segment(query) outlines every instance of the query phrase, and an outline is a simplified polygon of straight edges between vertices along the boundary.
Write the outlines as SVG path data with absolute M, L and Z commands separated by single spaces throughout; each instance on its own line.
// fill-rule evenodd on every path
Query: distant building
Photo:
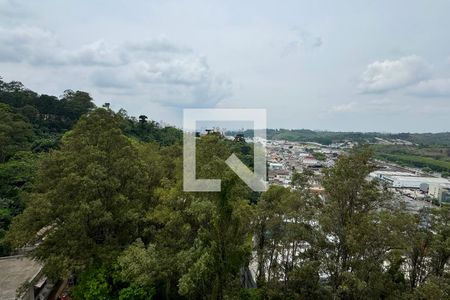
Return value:
M 322 166 L 322 162 L 321 162 L 316 159 L 312 157 L 305 157 L 304 159 L 303 157 L 302 163 L 304 166 L 314 168 L 320 167 Z
M 429 187 L 430 187 L 428 183 L 423 183 L 421 184 L 420 184 L 419 188 L 422 192 L 427 193 L 429 192 Z
M 380 178 L 391 186 L 397 188 L 410 188 L 419 189 L 422 184 L 428 184 L 429 186 L 439 184 L 449 185 L 450 181 L 444 178 L 427 177 L 413 176 L 402 176 L 388 175 L 384 175 Z
M 428 195 L 431 197 L 436 199 L 440 202 L 446 203 L 450 203 L 450 184 L 432 184 L 429 186 Z
M 386 171 L 381 170 L 377 171 L 371 172 L 369 176 L 375 178 L 382 179 L 386 176 L 417 176 L 416 174 L 409 172 L 391 171 Z
M 269 170 L 282 170 L 284 167 L 282 163 L 276 163 L 270 162 L 269 165 Z

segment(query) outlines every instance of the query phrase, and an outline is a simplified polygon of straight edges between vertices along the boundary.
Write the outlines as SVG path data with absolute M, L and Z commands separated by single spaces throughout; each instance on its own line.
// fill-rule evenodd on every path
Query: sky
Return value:
M 0 75 L 4 81 L 19 80 L 27 87 L 41 94 L 62 95 L 65 89 L 88 91 L 99 106 L 108 101 L 113 109 L 125 108 L 130 115 L 148 115 L 151 119 L 181 126 L 183 108 L 263 108 L 267 110 L 268 128 L 305 128 L 317 130 L 403 132 L 450 132 L 450 0 L 422 0 L 272 1 L 216 1 L 134 0 L 50 1 L 0 0 Z

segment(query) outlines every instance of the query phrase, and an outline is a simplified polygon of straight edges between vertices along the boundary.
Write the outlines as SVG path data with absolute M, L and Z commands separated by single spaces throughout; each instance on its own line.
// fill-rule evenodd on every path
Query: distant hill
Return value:
M 3 160 L 0 150 L 0 163 L 12 156 L 17 150 L 29 150 L 36 153 L 56 147 L 62 135 L 73 127 L 81 116 L 96 108 L 92 98 L 88 92 L 67 90 L 59 97 L 37 93 L 27 88 L 21 83 L 17 81 L 4 82 L 0 76 L 0 108 L 3 118 L 0 122 L 0 131 L 0 146 L 6 147 L 5 128 L 11 127 L 7 134 L 18 140 L 18 129 L 23 127 L 22 131 L 27 130 L 26 135 L 22 140 L 27 139 L 26 143 L 21 140 L 21 145 L 14 145 L 14 151 L 8 152 Z M 165 146 L 180 142 L 182 137 L 182 132 L 175 127 L 163 126 L 152 120 L 148 120 L 147 116 L 141 115 L 137 118 L 127 115 L 126 110 L 122 109 L 117 114 L 122 120 L 122 130 L 127 136 L 146 142 L 155 142 Z M 104 106 L 109 109 L 109 105 L 107 102 Z M 6 115 L 8 115 L 11 120 L 7 120 Z M 16 121 L 12 127 L 12 120 Z
M 400 133 L 394 134 L 371 132 L 366 133 L 360 132 L 344 132 L 322 131 L 316 131 L 305 129 L 267 129 L 267 138 L 275 140 L 284 140 L 302 142 L 315 142 L 327 145 L 337 142 L 341 142 L 346 140 L 350 140 L 358 142 L 372 143 L 376 143 L 378 138 L 393 140 L 397 139 L 407 141 L 415 144 L 427 146 L 436 145 L 450 147 L 450 132 L 436 133 Z M 253 137 L 253 130 L 247 130 L 243 132 L 231 131 L 227 134 L 234 135 L 238 133 L 243 133 L 245 137 Z

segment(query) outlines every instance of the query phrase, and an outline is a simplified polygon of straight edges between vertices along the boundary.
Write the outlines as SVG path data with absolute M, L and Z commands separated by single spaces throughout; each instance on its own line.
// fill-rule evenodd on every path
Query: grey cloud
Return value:
M 127 45 L 127 47 L 136 58 L 132 64 L 128 67 L 128 77 L 133 78 L 145 93 L 150 93 L 156 88 L 162 93 L 157 97 L 153 99 L 164 99 L 164 101 L 158 101 L 170 106 L 176 106 L 181 103 L 185 106 L 211 106 L 232 95 L 232 84 L 230 79 L 216 74 L 212 71 L 205 57 L 200 56 L 191 49 L 173 44 L 164 38 L 160 38 L 153 41 L 146 41 L 139 43 L 135 43 L 133 46 Z
M 62 52 L 64 59 L 64 63 L 72 65 L 97 66 L 116 66 L 126 64 L 128 60 L 125 52 L 118 48 L 109 46 L 102 40 L 90 44 L 82 46 L 81 48 L 74 51 L 66 51 Z
M 419 82 L 417 85 L 411 87 L 408 91 L 409 94 L 426 97 L 450 97 L 450 78 L 435 78 L 437 79 L 432 79 Z
M 104 70 L 99 72 L 95 72 L 91 78 L 94 84 L 98 87 L 117 90 L 118 89 L 129 89 L 141 94 L 146 95 L 152 100 L 167 106 L 200 107 L 204 107 L 213 105 L 231 95 L 232 87 L 231 81 L 225 77 L 214 74 L 210 69 L 205 59 L 189 55 L 186 57 L 175 57 L 170 60 L 160 62 L 156 61 L 139 61 L 126 65 L 114 68 L 114 73 Z
M 174 57 L 170 60 L 162 61 L 155 61 L 151 62 L 145 61 L 141 61 L 137 66 L 137 73 L 141 81 L 152 83 L 168 83 L 180 85 L 192 85 L 199 84 L 210 79 L 212 75 L 208 65 L 205 60 L 199 57 L 187 55 L 184 55 L 180 57 Z
M 362 76 L 360 86 L 362 93 L 382 93 L 413 85 L 429 77 L 430 73 L 430 68 L 427 63 L 423 61 L 420 57 L 412 55 L 410 56 L 403 57 L 397 60 L 392 60 L 376 61 L 368 65 Z
M 61 58 L 57 57 L 61 54 L 57 51 L 58 47 L 57 41 L 51 33 L 36 28 L 22 27 L 12 29 L 0 28 L 0 62 L 26 62 L 32 64 L 51 64 L 56 63 Z
M 125 63 L 125 57 L 120 50 L 108 46 L 105 42 L 100 40 L 88 45 L 84 45 L 78 49 L 72 50 L 64 49 L 55 35 L 50 32 L 34 27 L 17 27 L 12 29 L 0 28 L 0 61 L 5 62 L 21 62 L 28 63 L 32 65 L 46 65 L 50 66 L 67 65 L 96 66 L 120 65 Z
M 229 79 L 216 75 L 210 68 L 205 58 L 195 53 L 192 49 L 172 43 L 166 38 L 159 38 L 136 42 L 130 42 L 118 45 L 110 45 L 102 40 L 70 50 L 65 49 L 54 35 L 49 32 L 37 28 L 21 27 L 8 30 L 0 28 L 0 62 L 25 63 L 35 66 L 45 66 L 58 67 L 79 66 L 84 68 L 93 85 L 106 90 L 117 92 L 118 90 L 129 91 L 133 90 L 133 94 L 151 95 L 152 101 L 172 106 L 211 106 L 231 95 L 232 85 Z
M 21 1 L 15 0 L 0 0 L 0 16 L 2 19 L 2 21 L 6 20 L 11 21 L 15 21 L 15 19 L 19 18 L 23 18 L 30 15 L 30 11 L 25 8 L 22 4 Z
M 133 52 L 150 53 L 156 54 L 157 53 L 165 54 L 172 53 L 185 53 L 192 52 L 192 50 L 186 47 L 181 46 L 177 45 L 170 41 L 165 37 L 160 37 L 150 40 L 146 40 L 138 42 L 129 42 L 123 45 L 125 48 Z
M 323 39 L 320 37 L 316 37 L 312 45 L 313 48 L 318 48 L 322 46 L 323 44 Z
M 129 80 L 122 76 L 118 76 L 115 72 L 111 72 L 108 70 L 96 70 L 90 75 L 90 79 L 93 84 L 98 87 L 108 89 L 114 89 L 129 90 L 133 87 Z
M 323 44 L 323 39 L 319 36 L 315 36 L 304 30 L 294 26 L 291 30 L 291 34 L 292 38 L 289 42 L 286 43 L 282 51 L 281 57 L 284 57 L 298 52 L 304 49 L 310 48 L 311 49 L 316 48 L 320 48 Z

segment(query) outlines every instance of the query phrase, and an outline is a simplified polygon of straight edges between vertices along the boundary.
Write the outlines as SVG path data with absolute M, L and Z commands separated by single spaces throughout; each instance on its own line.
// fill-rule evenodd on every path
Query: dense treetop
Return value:
M 81 91 L 66 90 L 61 97 L 45 95 L 40 95 L 26 88 L 19 82 L 5 82 L 0 79 L 0 255 L 10 254 L 10 248 L 1 241 L 13 217 L 21 212 L 24 206 L 25 195 L 33 185 L 36 169 L 41 158 L 45 160 L 49 151 L 59 149 L 63 135 L 67 133 L 64 139 L 69 140 L 72 133 L 68 132 L 83 115 L 93 111 L 96 107 L 88 93 Z M 181 131 L 173 127 L 163 127 L 143 116 L 138 120 L 127 115 L 126 111 L 122 110 L 114 116 L 112 126 L 135 141 L 143 141 L 155 144 L 155 147 L 172 145 L 180 142 L 182 136 Z M 97 128 L 101 133 L 107 124 L 102 124 Z
M 405 213 L 386 188 L 376 181 L 368 181 L 367 176 L 373 169 L 371 151 L 363 147 L 340 157 L 334 166 L 317 175 L 307 170 L 293 175 L 291 187 L 272 186 L 264 193 L 253 193 L 224 162 L 234 152 L 251 168 L 253 147 L 243 140 L 229 141 L 219 134 L 211 134 L 197 138 L 197 173 L 199 178 L 218 178 L 222 180 L 222 192 L 197 193 L 183 191 L 181 131 L 170 127 L 163 128 L 143 115 L 137 119 L 128 116 L 124 110 L 115 113 L 107 106 L 96 108 L 85 92 L 67 92 L 60 98 L 38 95 L 15 83 L 2 83 L 0 141 L 3 147 L 0 165 L 0 237 L 3 255 L 30 249 L 28 255 L 40 261 L 50 279 L 73 277 L 76 285 L 69 291 L 74 299 L 317 299 L 450 299 L 450 207 L 423 210 L 416 214 Z M 326 191 L 317 195 L 310 187 L 310 182 L 320 182 Z

